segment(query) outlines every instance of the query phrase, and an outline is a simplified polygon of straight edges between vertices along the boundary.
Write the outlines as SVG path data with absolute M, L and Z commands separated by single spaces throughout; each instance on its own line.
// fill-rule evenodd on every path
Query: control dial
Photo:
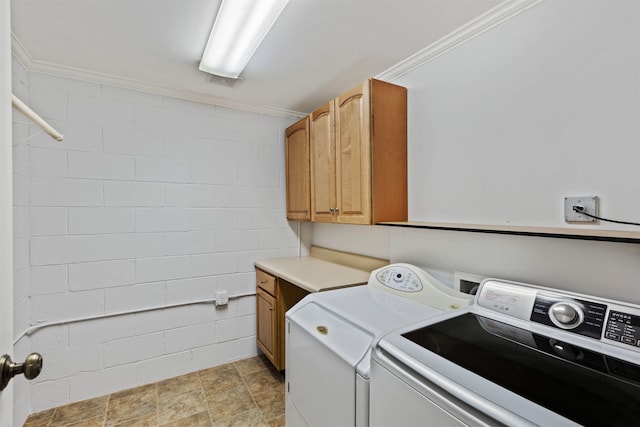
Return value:
M 573 329 L 579 326 L 584 321 L 584 314 L 582 308 L 576 303 L 569 301 L 561 301 L 552 305 L 549 310 L 549 316 L 554 325 L 563 329 Z

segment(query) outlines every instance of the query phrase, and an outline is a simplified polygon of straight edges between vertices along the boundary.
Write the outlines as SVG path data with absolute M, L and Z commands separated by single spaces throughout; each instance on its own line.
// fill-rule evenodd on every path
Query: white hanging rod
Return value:
M 31 120 L 40 127 L 55 140 L 59 141 L 63 141 L 63 135 L 58 132 L 48 123 L 32 110 L 18 98 L 14 95 L 12 95 L 12 105 L 15 109 L 23 114 Z

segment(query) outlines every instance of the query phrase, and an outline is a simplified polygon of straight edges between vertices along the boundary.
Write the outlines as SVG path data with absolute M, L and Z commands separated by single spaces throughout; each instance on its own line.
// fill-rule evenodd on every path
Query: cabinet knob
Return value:
M 304 212 L 305 214 L 308 213 L 308 209 L 304 209 Z
M 273 306 L 269 306 L 269 311 L 273 311 Z
M 330 208 L 329 210 L 331 214 L 333 214 L 335 210 L 334 208 Z
M 267 281 L 265 279 L 261 279 L 260 282 L 260 284 L 265 284 Z
M 339 212 L 339 208 L 335 208 L 334 210 L 336 214 L 337 213 Z

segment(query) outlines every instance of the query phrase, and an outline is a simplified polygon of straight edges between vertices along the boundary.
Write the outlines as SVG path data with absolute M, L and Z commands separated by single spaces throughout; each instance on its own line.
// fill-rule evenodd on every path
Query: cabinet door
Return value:
M 276 302 L 275 298 L 267 293 L 262 289 L 258 287 L 256 291 L 257 311 L 257 343 L 259 347 L 278 369 L 278 361 L 276 333 Z
M 334 105 L 332 101 L 315 110 L 311 115 L 310 130 L 311 164 L 311 196 L 312 221 L 323 222 L 334 222 L 336 218 L 334 214 L 336 206 L 336 160 L 334 124 Z
M 338 216 L 338 222 L 357 224 L 371 224 L 371 168 L 370 137 L 369 80 L 361 85 L 349 91 L 337 98 L 335 107 L 336 127 L 336 152 Z
M 286 189 L 287 214 L 287 218 L 291 220 L 311 220 L 310 207 L 310 172 L 309 131 L 308 127 L 309 119 L 310 118 L 306 117 L 286 129 L 285 134 Z

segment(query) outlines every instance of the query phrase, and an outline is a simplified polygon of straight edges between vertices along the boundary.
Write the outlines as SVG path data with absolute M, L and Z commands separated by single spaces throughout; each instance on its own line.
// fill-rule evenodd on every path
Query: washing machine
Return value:
M 640 424 L 640 305 L 529 284 L 487 278 L 480 286 L 475 304 L 454 313 L 445 313 L 390 333 L 377 342 L 372 352 L 370 426 L 375 427 L 415 427 L 427 419 L 434 425 L 443 427 L 478 426 L 484 427 L 585 426 L 627 427 Z
M 392 264 L 371 272 L 368 284 L 359 286 L 308 295 L 286 313 L 286 333 L 285 337 L 286 359 L 286 423 L 287 427 L 356 426 L 369 426 L 370 351 L 373 345 L 380 337 L 396 329 L 419 322 L 447 311 L 459 309 L 473 303 L 473 297 L 450 288 L 420 268 L 407 264 Z

